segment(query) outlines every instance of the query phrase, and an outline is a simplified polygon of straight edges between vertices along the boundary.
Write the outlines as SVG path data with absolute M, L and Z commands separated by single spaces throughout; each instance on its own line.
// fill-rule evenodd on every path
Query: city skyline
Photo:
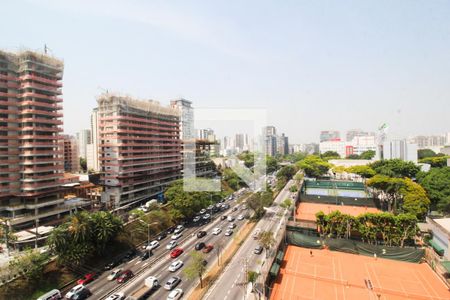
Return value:
M 447 132 L 446 116 L 450 110 L 448 83 L 449 51 L 450 43 L 445 30 L 449 24 L 448 15 L 450 8 L 443 3 L 403 2 L 379 4 L 343 2 L 337 4 L 329 3 L 332 9 L 322 12 L 319 4 L 302 2 L 279 5 L 272 3 L 201 4 L 197 2 L 172 4 L 164 2 L 143 3 L 95 2 L 18 1 L 4 4 L 5 10 L 22 11 L 19 23 L 14 15 L 5 15 L 1 22 L 17 24 L 3 33 L 2 48 L 12 51 L 22 48 L 41 49 L 47 44 L 51 54 L 65 61 L 64 110 L 74 113 L 64 115 L 64 132 L 72 135 L 84 128 L 89 128 L 90 113 L 96 105 L 96 97 L 106 90 L 124 92 L 140 98 L 154 98 L 164 105 L 181 96 L 193 102 L 195 108 L 210 107 L 265 108 L 270 110 L 268 122 L 283 130 L 293 143 L 315 142 L 321 130 L 347 130 L 356 126 L 372 131 L 384 123 L 389 123 L 394 134 L 402 136 L 438 134 Z M 26 30 L 34 32 L 25 43 L 20 32 Z M 433 116 L 432 122 L 417 122 L 426 116 Z M 38 22 L 46 17 L 54 22 Z M 19 8 L 25 4 L 30 8 L 25 11 Z M 71 40 L 60 38 L 69 35 Z

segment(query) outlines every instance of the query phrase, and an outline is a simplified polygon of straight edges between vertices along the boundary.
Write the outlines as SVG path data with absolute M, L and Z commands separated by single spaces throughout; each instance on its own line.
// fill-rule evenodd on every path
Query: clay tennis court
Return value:
M 338 210 L 342 213 L 347 214 L 354 216 L 368 212 L 374 213 L 381 212 L 377 208 L 360 206 L 336 205 L 315 203 L 301 202 L 300 203 L 297 208 L 296 213 L 296 218 L 299 220 L 315 221 L 316 219 L 315 214 L 320 211 L 322 211 L 326 214 L 330 213 L 330 212 Z
M 274 284 L 270 299 L 277 300 L 310 299 L 331 300 L 336 299 L 357 300 L 362 299 L 403 300 L 410 299 L 439 300 L 450 299 L 450 293 L 444 284 L 426 263 L 418 264 L 370 257 L 326 250 L 309 249 L 293 246 L 288 246 L 284 259 L 281 265 L 280 272 Z M 314 256 L 309 255 L 311 250 Z

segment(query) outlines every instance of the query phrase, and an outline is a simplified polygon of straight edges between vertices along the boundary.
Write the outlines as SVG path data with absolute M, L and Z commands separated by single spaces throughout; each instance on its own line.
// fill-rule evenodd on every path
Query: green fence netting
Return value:
M 410 262 L 420 262 L 425 254 L 425 249 L 390 247 L 382 245 L 373 245 L 353 240 L 329 238 L 324 239 L 318 236 L 310 235 L 297 231 L 292 231 L 288 230 L 286 233 L 286 237 L 287 243 L 292 245 L 309 248 L 322 248 L 326 245 L 330 250 L 370 256 L 374 256 L 375 253 L 376 257 Z
M 365 186 L 364 183 L 360 182 L 344 181 L 332 181 L 322 180 L 310 181 L 306 180 L 304 184 L 306 188 L 318 188 L 333 189 L 356 190 L 365 190 Z
M 334 196 L 314 195 L 300 194 L 300 201 L 303 202 L 339 205 L 359 206 L 372 207 L 378 207 L 372 198 L 356 198 L 348 197 Z

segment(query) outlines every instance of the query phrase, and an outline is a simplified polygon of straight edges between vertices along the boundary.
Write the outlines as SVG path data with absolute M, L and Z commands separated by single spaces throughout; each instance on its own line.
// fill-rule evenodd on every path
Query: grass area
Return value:
M 236 237 L 233 241 L 224 251 L 220 259 L 224 262 L 219 266 L 216 265 L 212 268 L 205 274 L 203 282 L 203 288 L 200 288 L 200 283 L 194 288 L 193 292 L 189 295 L 188 300 L 198 300 L 202 298 L 208 290 L 208 289 L 218 278 L 222 273 L 224 269 L 230 262 L 237 251 L 253 229 L 256 223 L 252 222 L 247 222 L 239 232 Z

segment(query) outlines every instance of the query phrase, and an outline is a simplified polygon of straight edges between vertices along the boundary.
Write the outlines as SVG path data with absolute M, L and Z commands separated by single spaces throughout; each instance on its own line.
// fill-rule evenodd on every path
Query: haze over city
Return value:
M 9 1 L 2 4 L 2 11 L 21 12 L 2 15 L 1 47 L 12 51 L 24 48 L 42 50 L 45 43 L 54 55 L 65 60 L 64 110 L 74 113 L 64 115 L 64 131 L 71 134 L 89 126 L 89 113 L 96 104 L 95 98 L 105 90 L 123 92 L 140 98 L 157 100 L 164 104 L 180 96 L 194 102 L 195 107 L 265 108 L 269 110 L 268 123 L 283 129 L 293 143 L 317 141 L 320 129 L 348 130 L 356 126 L 372 132 L 382 123 L 389 123 L 392 131 L 399 135 L 438 134 L 448 131 L 450 50 L 450 7 L 446 1 L 287 1 L 280 3 L 273 1 L 170 1 Z M 432 117 L 427 122 L 420 121 L 425 117 Z

